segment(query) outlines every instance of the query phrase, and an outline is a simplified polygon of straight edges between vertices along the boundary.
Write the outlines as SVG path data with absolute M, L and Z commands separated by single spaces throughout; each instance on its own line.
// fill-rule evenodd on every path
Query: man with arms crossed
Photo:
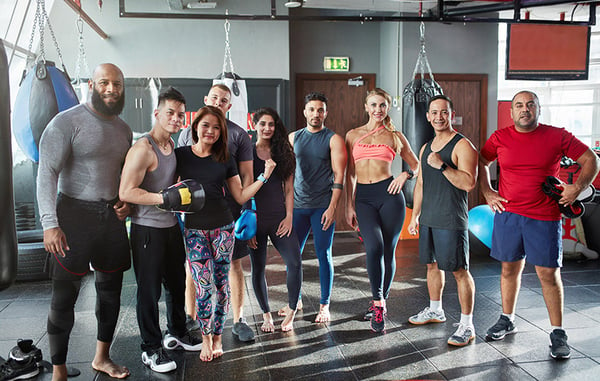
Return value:
M 415 235 L 419 225 L 419 254 L 421 262 L 427 264 L 427 282 L 431 305 L 408 319 L 411 324 L 424 324 L 436 322 L 444 322 L 446 318 L 442 306 L 442 294 L 445 281 L 445 271 L 451 271 L 457 283 L 459 302 L 461 306 L 461 316 L 458 329 L 448 340 L 448 344 L 458 346 L 468 345 L 475 337 L 475 330 L 473 324 L 473 314 L 475 287 L 474 281 L 469 271 L 468 210 L 468 193 L 476 186 L 477 170 L 477 152 L 471 142 L 452 127 L 454 112 L 452 101 L 447 96 L 439 95 L 429 100 L 427 119 L 434 129 L 435 137 L 421 148 L 419 160 L 421 166 L 414 190 L 414 208 L 408 228 L 409 233 Z
M 185 251 L 182 234 L 176 216 L 171 212 L 161 210 L 155 206 L 162 203 L 163 197 L 159 192 L 175 183 L 176 160 L 171 135 L 179 131 L 185 118 L 185 98 L 178 90 L 169 87 L 159 95 L 157 108 L 154 110 L 155 122 L 151 131 L 138 139 L 126 156 L 120 184 L 119 195 L 122 200 L 136 205 L 131 218 L 131 241 L 134 269 L 137 282 L 137 318 L 142 340 L 142 361 L 154 371 L 164 373 L 177 369 L 177 364 L 161 346 L 162 334 L 159 322 L 159 310 L 158 305 L 163 282 L 166 292 L 168 331 L 164 341 L 165 348 L 170 349 L 180 348 L 196 351 L 201 350 L 201 339 L 187 332 L 185 312 Z
M 581 191 L 588 187 L 598 173 L 598 158 L 588 147 L 563 128 L 558 128 L 538 123 L 540 112 L 539 100 L 535 92 L 521 91 L 512 98 L 511 113 L 514 125 L 494 132 L 482 149 L 480 154 L 480 183 L 482 192 L 489 206 L 495 211 L 492 241 L 491 256 L 502 262 L 501 284 L 502 314 L 497 323 L 487 331 L 487 337 L 493 340 L 500 340 L 517 331 L 514 321 L 516 304 L 525 260 L 534 265 L 540 282 L 552 329 L 550 334 L 551 348 L 550 355 L 556 359 L 570 358 L 570 348 L 567 343 L 567 336 L 563 328 L 563 287 L 560 272 L 562 264 L 561 215 L 558 204 L 541 190 L 547 176 L 558 176 L 560 157 L 565 156 L 575 159 L 581 166 L 581 173 L 574 184 L 564 184 L 560 204 L 567 207 L 576 200 Z M 497 192 L 491 188 L 488 165 L 496 159 L 501 168 Z
M 307 127 L 288 134 L 296 156 L 296 168 L 294 180 L 294 208 L 293 225 L 298 237 L 302 252 L 309 234 L 312 229 L 316 254 L 319 262 L 319 273 L 321 290 L 320 309 L 314 322 L 321 323 L 330 322 L 329 304 L 333 281 L 332 245 L 335 227 L 335 211 L 343 190 L 343 182 L 347 157 L 343 138 L 324 126 L 324 121 L 327 115 L 327 98 L 321 93 L 309 93 L 305 98 L 305 108 L 303 112 L 307 122 Z M 279 311 L 280 316 L 290 312 L 288 305 Z
M 95 270 L 95 282 L 97 295 L 96 312 L 98 326 L 96 350 L 92 368 L 115 378 L 125 378 L 130 374 L 128 369 L 115 363 L 110 359 L 109 352 L 119 314 L 123 272 L 130 267 L 130 248 L 124 221 L 129 212 L 129 205 L 118 199 L 119 178 L 126 153 L 131 145 L 132 133 L 128 125 L 118 117 L 124 106 L 124 79 L 121 70 L 115 65 L 106 63 L 96 67 L 89 85 L 92 100 L 58 114 L 45 129 L 40 142 L 40 159 L 37 182 L 37 196 L 44 235 L 44 246 L 51 255 L 50 272 L 52 279 L 52 298 L 47 327 L 54 381 L 67 379 L 66 359 L 70 334 L 74 323 L 74 307 L 81 285 L 82 278 L 89 270 L 90 262 Z
M 254 340 L 255 336 L 254 332 L 243 317 L 243 310 L 245 291 L 245 283 L 242 265 L 242 259 L 250 254 L 247 245 L 247 241 L 236 240 L 232 258 L 229 279 L 231 291 L 231 307 L 233 311 L 234 324 L 232 330 L 239 340 L 245 342 Z M 253 183 L 253 147 L 247 131 L 231 121 L 227 119 L 228 138 L 227 145 L 229 151 L 237 165 L 242 182 L 244 188 Z M 205 105 L 218 107 L 225 115 L 232 106 L 231 99 L 232 95 L 230 89 L 221 83 L 212 86 L 204 100 Z M 195 290 L 192 278 L 188 271 L 186 278 L 186 303 L 188 314 L 195 318 Z M 179 147 L 193 144 L 191 136 L 191 127 L 181 131 L 178 141 Z M 227 193 L 227 199 L 235 220 L 240 216 L 241 206 Z

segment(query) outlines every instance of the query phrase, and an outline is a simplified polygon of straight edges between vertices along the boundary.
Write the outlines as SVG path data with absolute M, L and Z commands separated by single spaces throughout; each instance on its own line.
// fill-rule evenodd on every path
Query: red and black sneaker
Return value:
M 385 326 L 384 307 L 380 306 L 373 306 L 373 313 L 370 320 L 371 329 L 375 332 L 380 333 L 378 332 L 383 332 L 385 330 Z

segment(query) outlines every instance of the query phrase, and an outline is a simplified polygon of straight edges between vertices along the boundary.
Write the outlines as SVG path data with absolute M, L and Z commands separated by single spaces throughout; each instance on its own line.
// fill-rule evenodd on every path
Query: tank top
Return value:
M 313 134 L 304 128 L 296 132 L 294 138 L 294 152 L 296 156 L 296 165 L 294 185 L 294 208 L 324 208 L 328 207 L 331 199 L 333 181 L 334 177 L 331 162 L 330 145 L 330 141 L 334 134 L 334 132 L 324 127 L 319 131 Z
M 420 224 L 434 228 L 454 230 L 466 230 L 468 227 L 468 203 L 467 192 L 456 187 L 445 177 L 441 171 L 428 165 L 426 159 L 431 152 L 431 145 L 433 140 L 426 143 L 423 153 L 422 158 L 423 197 Z M 457 169 L 456 165 L 452 161 L 452 153 L 455 146 L 464 136 L 458 133 L 438 152 L 442 159 L 448 166 Z
M 267 183 L 262 186 L 255 196 L 258 222 L 259 226 L 268 226 L 273 223 L 278 223 L 286 216 L 285 203 L 285 198 L 283 186 L 283 180 L 276 170 L 271 175 Z M 256 151 L 256 146 L 254 146 L 254 158 L 253 162 L 254 178 L 258 177 L 265 169 L 265 161 L 259 158 Z
M 147 139 L 151 145 L 158 159 L 158 164 L 155 170 L 146 172 L 140 187 L 150 192 L 158 192 L 175 183 L 176 158 L 173 149 L 171 153 L 167 155 L 163 154 L 154 140 L 148 133 L 140 137 Z M 136 205 L 132 217 L 132 223 L 140 225 L 158 228 L 166 228 L 174 226 L 177 222 L 175 215 L 173 213 L 164 211 L 159 209 L 153 205 Z

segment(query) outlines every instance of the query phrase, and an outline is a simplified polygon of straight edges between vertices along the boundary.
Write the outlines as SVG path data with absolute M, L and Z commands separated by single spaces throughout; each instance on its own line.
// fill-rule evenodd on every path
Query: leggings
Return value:
M 74 308 L 81 286 L 81 280 L 61 280 L 53 279 L 52 284 L 52 299 L 47 324 L 51 360 L 53 365 L 61 365 L 66 363 L 68 348 L 69 337 L 74 324 Z M 97 340 L 104 342 L 112 341 L 120 310 L 120 297 L 122 286 L 123 272 L 107 273 L 95 271 L 95 284 L 97 296 L 96 300 Z
M 276 234 L 280 221 L 264 226 L 259 225 L 256 236 L 257 249 L 250 249 L 252 269 L 252 281 L 255 294 L 263 313 L 270 312 L 268 300 L 268 293 L 265 272 L 267 256 L 267 237 L 270 237 L 273 244 L 284 260 L 287 270 L 287 277 L 286 282 L 288 293 L 288 302 L 289 306 L 292 310 L 296 309 L 299 297 L 302 280 L 302 269 L 300 248 L 294 231 L 292 231 L 290 236 L 280 237 Z
M 374 300 L 387 299 L 395 272 L 395 251 L 405 217 L 405 201 L 402 193 L 394 195 L 388 193 L 387 189 L 393 178 L 388 179 L 372 184 L 356 184 L 355 208 L 361 234 L 365 245 L 367 270 Z
M 330 301 L 330 297 L 333 284 L 333 279 L 334 271 L 332 257 L 332 245 L 335 228 L 335 222 L 325 231 L 322 230 L 321 217 L 327 208 L 295 208 L 293 216 L 293 226 L 298 238 L 301 253 L 302 253 L 310 232 L 312 229 L 316 255 L 319 263 L 319 273 L 321 293 L 320 304 L 324 305 L 328 305 Z
M 233 223 L 216 229 L 208 230 L 186 229 L 185 234 L 187 260 L 196 290 L 196 300 L 197 318 L 200 324 L 203 335 L 213 334 L 218 335 L 222 334 L 230 303 L 230 292 L 228 275 L 234 246 Z M 213 285 L 216 289 L 217 295 L 214 311 L 212 303 Z

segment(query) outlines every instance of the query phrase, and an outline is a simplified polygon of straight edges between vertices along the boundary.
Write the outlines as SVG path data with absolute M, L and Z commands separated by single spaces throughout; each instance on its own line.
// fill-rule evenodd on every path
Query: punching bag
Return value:
M 29 159 L 37 163 L 39 159 L 38 145 L 43 131 L 52 118 L 60 112 L 79 104 L 79 101 L 67 75 L 56 67 L 52 61 L 40 61 L 24 76 L 16 97 L 13 114 L 13 133 L 18 144 L 21 149 Z
M 248 127 L 248 110 L 247 93 L 245 81 L 237 74 L 229 72 L 225 72 L 213 80 L 213 85 L 218 84 L 222 84 L 228 87 L 231 91 L 231 102 L 232 106 L 228 112 L 228 119 L 232 121 L 247 131 Z
M 403 126 L 402 130 L 412 149 L 417 155 L 423 145 L 434 137 L 434 130 L 427 120 L 426 115 L 428 102 L 433 96 L 443 94 L 442 88 L 434 81 L 425 51 L 424 24 L 421 22 L 421 46 L 420 51 L 411 81 L 404 88 L 402 97 L 403 105 Z M 414 178 L 405 182 L 403 189 L 407 207 L 413 208 L 413 193 L 416 179 Z M 411 168 L 404 161 L 402 166 L 403 172 Z M 429 73 L 429 78 L 425 78 L 425 69 Z M 420 71 L 420 78 L 416 77 Z
M 15 221 L 15 216 L 13 198 L 12 161 L 12 157 L 10 121 L 9 68 L 6 53 L 2 40 L 0 40 L 0 208 L 3 212 L 0 221 L 0 290 L 4 289 L 11 285 L 16 278 L 17 270 L 17 255 L 18 257 Z

